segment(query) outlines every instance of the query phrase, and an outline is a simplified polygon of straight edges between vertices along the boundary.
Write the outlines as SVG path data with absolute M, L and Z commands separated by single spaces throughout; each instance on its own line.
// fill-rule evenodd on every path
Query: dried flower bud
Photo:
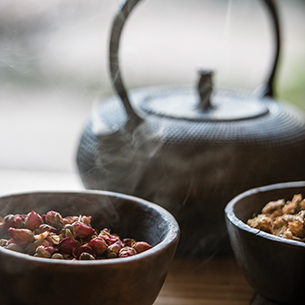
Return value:
M 77 258 L 79 258 L 82 253 L 85 252 L 90 254 L 95 257 L 96 255 L 94 250 L 86 243 L 87 244 L 82 245 L 74 250 L 74 251 L 73 255 Z
M 79 260 L 95 260 L 95 257 L 89 253 L 85 252 L 84 252 L 79 256 Z
M 111 251 L 116 253 L 118 254 L 122 247 L 122 243 L 119 241 L 118 241 L 113 244 L 109 246 L 108 247 L 107 251 Z
M 62 239 L 59 244 L 58 247 L 59 252 L 62 254 L 67 254 L 71 255 L 75 248 L 79 246 L 79 245 L 76 241 L 69 237 L 65 237 L 67 238 Z
M 8 229 L 11 238 L 13 239 L 15 243 L 21 247 L 25 247 L 30 243 L 34 241 L 34 237 L 33 232 L 27 229 L 21 229 L 9 228 L 9 231 Z
M 106 250 L 108 246 L 104 239 L 97 237 L 92 239 L 91 239 L 89 243 L 89 246 L 94 250 L 97 255 L 99 255 L 103 254 Z
M 3 220 L 3 230 L 7 229 L 11 227 L 15 227 L 15 225 L 14 221 L 15 215 L 11 214 L 9 214 L 5 216 Z
M 4 247 L 8 245 L 8 240 L 6 239 L 0 239 L 0 247 Z
M 133 247 L 136 251 L 137 253 L 141 253 L 147 250 L 152 248 L 152 246 L 145 242 L 141 241 L 140 242 L 136 242 L 133 246 Z
M 41 216 L 34 211 L 30 211 L 32 212 L 28 213 L 25 219 L 25 224 L 26 228 L 33 231 L 34 230 L 38 228 L 43 222 Z
M 46 238 L 52 245 L 58 245 L 61 239 L 60 240 L 60 236 L 53 233 L 49 233 L 51 234 Z
M 72 237 L 70 238 L 75 239 L 75 236 L 73 234 L 73 226 L 69 224 L 67 225 L 63 228 L 62 233 L 63 233 L 65 237 Z
M 17 228 L 21 228 L 25 227 L 24 221 L 24 217 L 20 215 L 18 215 L 14 217 L 14 219 L 12 227 Z
M 62 219 L 63 223 L 64 226 L 73 224 L 75 222 L 79 220 L 79 217 L 77 216 L 68 216 Z
M 99 237 L 103 238 L 109 246 L 110 245 L 111 245 L 118 241 L 120 241 L 120 238 L 116 235 L 114 235 L 110 234 L 108 229 L 103 229 L 98 236 Z
M 50 225 L 54 227 L 58 230 L 60 230 L 62 228 L 63 224 L 62 217 L 60 213 L 53 211 L 49 211 L 45 216 L 45 222 Z
M 47 231 L 49 232 L 56 233 L 59 231 L 56 228 L 50 225 L 46 224 L 41 224 L 38 229 L 39 232 L 42 233 Z
M 83 223 L 79 222 L 75 222 L 74 224 L 73 222 L 73 232 L 75 237 L 78 238 L 84 239 L 85 238 L 93 235 L 96 234 L 95 230 L 91 227 L 86 225 Z
M 129 238 L 125 238 L 124 240 L 123 238 L 123 242 L 124 246 L 132 247 L 133 245 L 136 241 L 133 239 Z
M 25 252 L 23 248 L 18 245 L 14 243 L 10 243 L 12 244 L 7 244 L 9 245 L 5 246 L 5 249 L 11 250 L 17 252 L 23 253 Z
M 51 257 L 53 259 L 64 259 L 64 256 L 62 254 L 58 253 L 54 253 Z
M 91 222 L 91 218 L 93 217 L 90 216 L 82 216 L 80 221 L 89 226 Z
M 107 250 L 107 258 L 111 259 L 112 258 L 117 258 L 118 256 L 118 254 L 116 252 L 110 251 Z
M 37 246 L 36 253 L 33 255 L 36 257 L 50 258 L 53 254 L 54 252 L 54 248 L 52 247 L 39 246 L 38 248 Z
M 43 245 L 43 241 L 45 240 L 42 239 L 38 239 L 40 240 L 36 240 L 32 243 L 29 243 L 25 248 L 25 250 L 28 254 L 33 255 L 35 254 L 37 247 Z
M 46 231 L 42 233 L 37 235 L 34 235 L 35 240 L 44 239 L 48 237 L 50 233 L 49 231 Z
M 132 256 L 137 254 L 136 250 L 134 248 L 130 247 L 124 247 L 119 251 L 119 255 L 117 255 L 121 258 Z

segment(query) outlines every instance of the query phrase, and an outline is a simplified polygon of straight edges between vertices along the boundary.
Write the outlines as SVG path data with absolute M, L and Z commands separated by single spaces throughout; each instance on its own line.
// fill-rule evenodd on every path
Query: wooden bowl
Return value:
M 254 213 L 259 213 L 264 205 L 271 201 L 283 198 L 286 200 L 291 200 L 294 194 L 302 193 L 305 196 L 305 181 L 276 184 L 252 189 L 243 193 L 231 200 L 225 208 L 226 222 L 232 247 L 236 258 L 243 271 L 246 278 L 255 291 L 267 299 L 278 304 L 304 304 L 303 282 L 305 278 L 305 243 L 286 239 L 252 228 L 246 224 L 247 220 L 252 217 Z
M 271 201 L 283 198 L 286 200 L 291 200 L 294 194 L 302 193 L 305 196 L 305 181 L 270 185 L 249 190 L 232 199 L 225 208 L 226 222 L 231 244 L 236 258 L 243 271 L 246 278 L 255 291 L 266 299 L 277 304 L 304 304 L 303 282 L 305 271 L 305 243 L 297 241 L 285 239 L 250 227 L 246 223 L 249 218 L 252 218 L 254 213 L 259 213 L 264 205 Z
M 126 258 L 86 261 L 79 261 L 59 260 L 34 257 L 0 248 L 0 304 L 29 305 L 53 304 L 76 305 L 98 304 L 109 305 L 119 304 L 148 305 L 153 304 L 164 282 L 179 239 L 179 228 L 175 219 L 165 209 L 141 199 L 121 194 L 101 191 L 86 191 L 82 192 L 48 192 L 17 194 L 0 198 L 0 215 L 29 213 L 32 209 L 41 214 L 51 210 L 59 211 L 63 216 L 76 215 L 92 215 L 92 226 L 97 229 L 110 228 L 113 233 L 119 234 L 122 238 L 130 237 L 150 243 L 153 247 L 145 252 Z

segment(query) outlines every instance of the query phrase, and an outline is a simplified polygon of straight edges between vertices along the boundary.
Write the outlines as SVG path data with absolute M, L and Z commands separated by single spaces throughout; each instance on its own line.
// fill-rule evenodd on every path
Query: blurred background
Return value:
M 121 0 L 54 0 L 50 1 L 32 0 L 0 0 L 0 172 L 17 171 L 27 179 L 31 172 L 40 171 L 70 173 L 77 173 L 75 158 L 80 134 L 87 118 L 94 107 L 113 93 L 108 66 L 108 47 L 111 24 Z M 130 88 L 168 84 L 190 84 L 195 86 L 198 80 L 196 71 L 200 68 L 212 68 L 215 72 L 215 87 L 254 90 L 265 81 L 269 71 L 273 52 L 273 38 L 267 12 L 260 0 L 150 0 L 141 2 L 131 15 L 124 29 L 120 52 L 121 67 L 126 87 Z M 277 0 L 281 22 L 283 43 L 280 64 L 276 81 L 276 96 L 285 103 L 290 102 L 305 112 L 305 0 Z

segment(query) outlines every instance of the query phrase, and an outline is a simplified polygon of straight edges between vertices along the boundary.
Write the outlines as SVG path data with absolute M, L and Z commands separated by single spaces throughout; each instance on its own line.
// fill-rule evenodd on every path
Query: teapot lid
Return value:
M 143 111 L 150 114 L 177 119 L 182 119 L 200 121 L 227 121 L 247 119 L 258 117 L 267 114 L 269 111 L 267 105 L 262 98 L 245 92 L 240 92 L 225 90 L 219 90 L 213 91 L 212 80 L 213 71 L 200 70 L 200 79 L 198 85 L 198 91 L 184 88 L 170 88 L 162 90 L 152 91 L 148 91 L 147 94 L 141 102 L 139 108 Z

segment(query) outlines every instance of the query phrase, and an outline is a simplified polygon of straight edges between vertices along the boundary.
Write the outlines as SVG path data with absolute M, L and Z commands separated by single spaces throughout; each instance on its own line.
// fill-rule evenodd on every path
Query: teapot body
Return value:
M 273 88 L 280 52 L 280 35 L 279 22 L 275 0 L 262 0 L 271 18 L 275 47 L 270 71 L 259 94 L 246 94 L 242 92 L 213 91 L 212 80 L 213 71 L 203 69 L 199 70 L 200 78 L 196 92 L 191 88 L 145 88 L 127 93 L 120 69 L 119 53 L 120 41 L 124 26 L 131 12 L 143 0 L 123 0 L 113 21 L 109 46 L 109 68 L 116 95 L 103 102 L 92 112 L 80 141 L 77 157 L 77 163 L 82 180 L 87 188 L 109 190 L 138 196 L 159 204 L 172 213 L 179 223 L 181 230 L 181 236 L 177 251 L 178 254 L 190 256 L 208 256 L 231 252 L 224 219 L 224 208 L 229 201 L 239 193 L 257 186 L 289 181 L 305 180 L 305 118 L 300 112 L 276 101 L 273 97 Z
M 181 255 L 196 256 L 207 256 L 230 253 L 230 247 L 227 235 L 223 211 L 226 204 L 239 193 L 256 186 L 288 181 L 305 180 L 305 118 L 297 111 L 266 98 L 265 102 L 269 111 L 264 115 L 245 120 L 219 121 L 206 122 L 184 119 L 177 119 L 145 113 L 141 110 L 141 103 L 153 94 L 164 93 L 164 88 L 146 88 L 131 92 L 134 108 L 145 118 L 132 132 L 125 129 L 127 117 L 118 97 L 114 96 L 102 102 L 92 113 L 83 132 L 78 150 L 77 162 L 81 178 L 87 188 L 113 191 L 138 196 L 159 204 L 172 213 L 180 225 L 181 235 L 177 253 Z

